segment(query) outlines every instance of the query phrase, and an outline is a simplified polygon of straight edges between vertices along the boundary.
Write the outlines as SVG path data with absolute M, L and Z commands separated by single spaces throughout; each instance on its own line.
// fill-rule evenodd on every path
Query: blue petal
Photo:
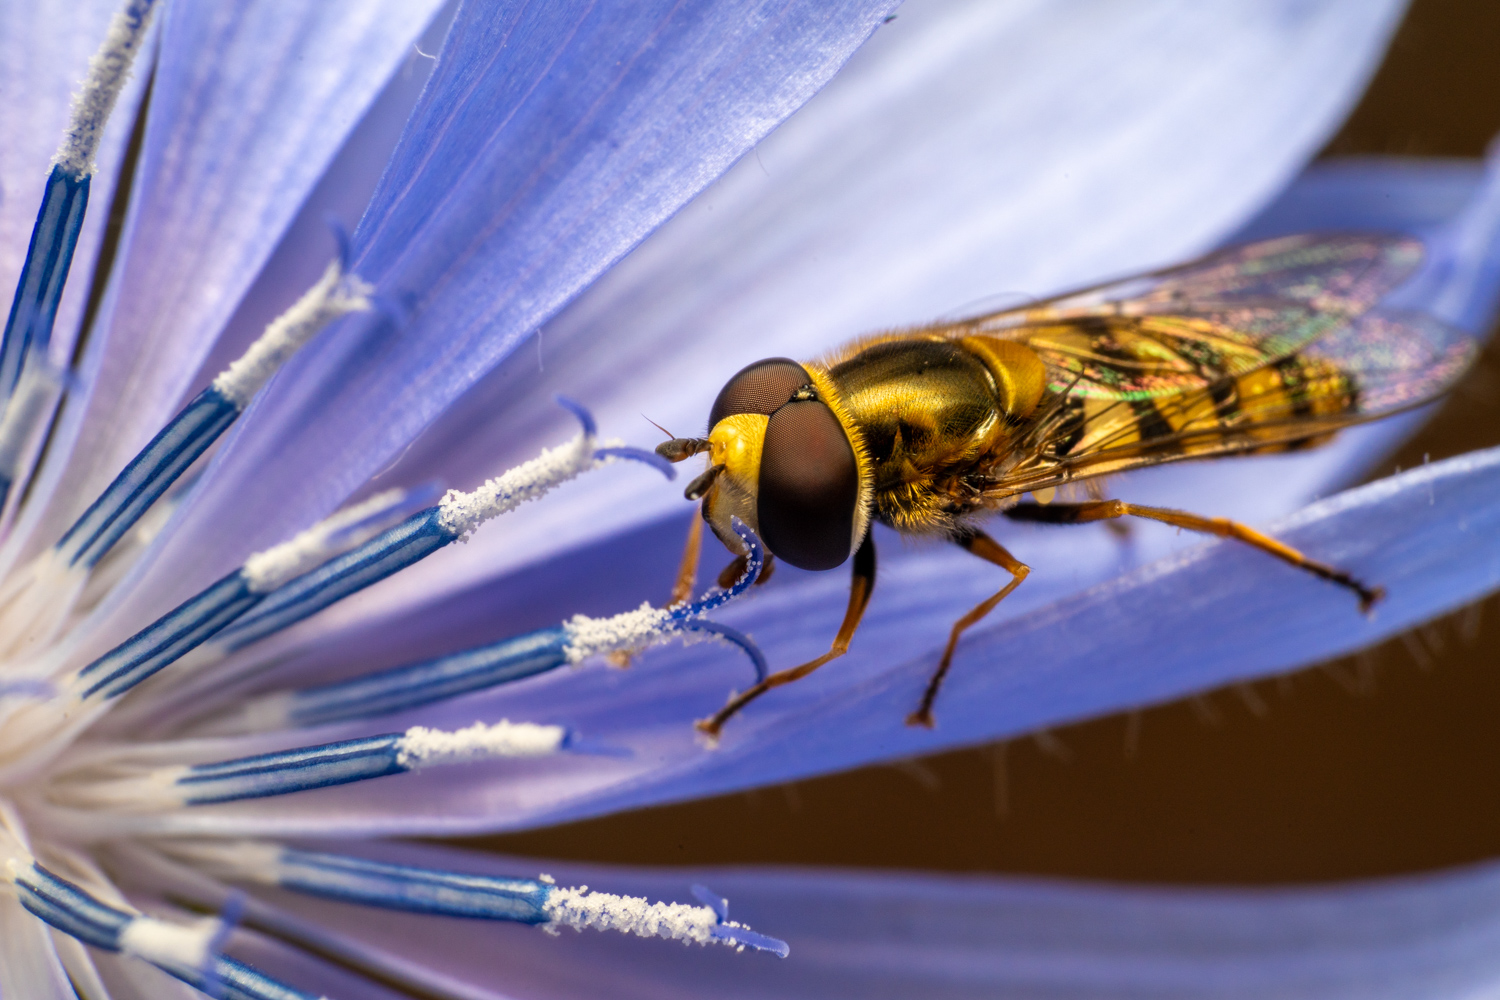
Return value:
M 561 881 L 657 899 L 685 898 L 688 885 L 699 880 L 728 897 L 734 917 L 789 940 L 790 961 L 589 932 L 546 937 L 530 928 L 382 913 L 377 921 L 361 908 L 270 891 L 262 896 L 294 921 L 319 925 L 323 947 L 334 941 L 362 962 L 409 977 L 434 992 L 563 1000 L 604 995 L 655 1000 L 692 997 L 865 998 L 1176 998 L 1358 1000 L 1486 995 L 1500 980 L 1500 868 L 1492 864 L 1442 873 L 1348 884 L 1269 889 L 1173 889 L 1079 884 L 1055 880 L 801 870 L 651 870 L 541 862 L 430 847 L 351 845 L 352 849 L 388 860 L 498 874 L 550 873 Z
M 713 397 L 730 373 L 761 356 L 811 357 L 854 335 L 951 314 L 995 293 L 1039 293 L 1192 255 L 1224 237 L 1275 193 L 1328 136 L 1360 90 L 1400 9 L 1398 4 L 1309 5 L 1253 1 L 1211 6 L 1146 3 L 1090 6 L 933 3 L 909 4 L 821 95 L 545 328 L 535 348 L 517 352 L 441 418 L 390 476 L 412 482 L 437 477 L 456 485 L 477 481 L 567 432 L 551 411 L 550 394 L 562 390 L 593 406 L 605 431 L 650 444 L 657 436 L 642 414 L 683 435 L 700 431 Z M 440 567 L 421 568 L 399 585 L 430 594 L 683 509 L 678 491 L 627 473 L 571 491 L 482 535 Z
M 738 0 L 729 4 L 661 2 L 626 5 L 468 5 L 458 16 L 430 83 L 355 239 L 355 269 L 402 305 L 409 318 L 397 334 L 378 323 L 350 325 L 312 345 L 290 365 L 229 443 L 153 576 L 167 589 L 180 584 L 184 559 L 196 575 L 207 553 L 222 552 L 227 565 L 235 559 L 222 540 L 254 546 L 301 528 L 310 511 L 330 508 L 382 467 L 457 394 L 810 96 L 869 34 L 895 0 Z
M 54 443 L 67 462 L 55 462 L 32 493 L 45 517 L 20 529 L 50 544 L 178 407 L 209 349 L 302 202 L 438 6 L 440 0 L 316 0 L 235 6 L 184 4 L 166 8 L 147 128 L 116 266 L 89 345 L 81 376 L 89 397 L 69 407 Z

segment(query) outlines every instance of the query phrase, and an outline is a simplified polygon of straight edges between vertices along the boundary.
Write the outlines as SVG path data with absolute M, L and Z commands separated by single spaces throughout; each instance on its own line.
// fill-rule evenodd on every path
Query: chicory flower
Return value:
M 595 432 L 634 435 L 640 410 L 674 427 L 699 421 L 722 378 L 754 354 L 811 354 L 865 328 L 926 318 L 1006 287 L 1035 292 L 1179 258 L 1224 237 L 1287 182 L 1360 90 L 1400 5 L 1243 4 L 1212 11 L 914 3 L 812 104 L 601 279 L 602 274 L 814 93 L 890 12 L 891 3 L 459 7 L 449 31 L 435 3 L 397 3 L 171 5 L 163 13 L 130 190 L 111 189 L 128 139 L 120 120 L 105 135 L 77 259 L 93 260 L 110 199 L 129 208 L 93 297 L 77 265 L 53 327 L 9 393 L 38 380 L 36 418 L 66 391 L 46 441 L 17 433 L 6 569 L 14 630 L 0 712 L 9 894 L 1 900 L 0 988 L 26 996 L 155 995 L 180 987 L 133 956 L 223 996 L 273 996 L 278 986 L 219 957 L 224 946 L 302 989 L 382 996 L 388 987 L 463 996 L 590 991 L 562 954 L 582 946 L 617 993 L 625 975 L 741 976 L 632 941 L 537 943 L 466 915 L 777 947 L 727 918 L 721 897 L 654 905 L 499 871 L 494 862 L 359 838 L 497 830 L 741 787 L 1008 733 L 1282 667 L 1365 642 L 1494 586 L 1485 528 L 1495 459 L 1479 455 L 1313 508 L 1285 526 L 1289 537 L 1388 584 L 1392 604 L 1376 623 L 1224 546 L 1205 546 L 1121 577 L 1121 555 L 1097 536 L 1037 543 L 1033 581 L 969 644 L 932 735 L 899 727 L 953 613 L 989 584 L 935 552 L 890 559 L 857 656 L 747 713 L 710 754 L 688 725 L 743 679 L 745 662 L 719 644 L 646 654 L 630 671 L 606 671 L 590 654 L 662 632 L 651 612 L 615 618 L 661 588 L 682 526 L 676 493 Z M 1493 191 L 1474 175 L 1448 180 L 1468 197 L 1435 211 L 1430 173 L 1381 178 L 1378 170 L 1331 181 L 1351 225 L 1369 216 L 1357 182 L 1380 185 L 1410 212 L 1387 223 L 1431 236 L 1435 259 L 1408 303 L 1480 327 L 1492 300 Z M 5 90 L 23 117 L 2 166 L 7 193 L 38 180 L 63 118 L 80 38 L 103 38 L 112 3 L 81 17 L 9 10 L 8 47 L 57 53 L 56 65 L 12 60 Z M 517 633 L 579 668 L 439 698 L 378 701 L 354 713 L 296 714 L 335 686 L 393 669 L 430 686 Z M 827 640 L 843 581 L 783 571 L 776 585 L 715 617 L 787 664 Z M 1289 510 L 1355 466 L 1379 433 L 1285 467 L 1238 517 Z M 164 424 L 176 429 L 139 469 L 153 490 L 234 423 L 208 462 L 137 523 L 134 494 L 105 490 Z M 30 213 L 6 197 L 0 247 L 19 273 Z M 490 939 L 551 959 L 486 973 Z M 897 886 L 871 913 L 906 914 L 939 889 Z M 1277 641 L 1229 643 L 1238 616 L 1281 622 Z M 333 266 L 323 214 L 361 221 Z M 1180 474 L 1172 503 L 1190 507 L 1219 476 Z M 818 908 L 795 884 L 766 891 L 807 916 Z M 1293 203 L 1257 223 L 1268 231 L 1306 220 Z M 350 901 L 437 915 L 351 916 Z M 558 390 L 585 401 L 594 416 L 555 407 Z M 824 900 L 875 891 L 856 883 L 825 888 Z M 1169 656 L 1152 637 L 1164 627 L 1183 639 Z M 182 903 L 226 914 L 194 926 Z M 512 646 L 487 663 L 522 664 Z

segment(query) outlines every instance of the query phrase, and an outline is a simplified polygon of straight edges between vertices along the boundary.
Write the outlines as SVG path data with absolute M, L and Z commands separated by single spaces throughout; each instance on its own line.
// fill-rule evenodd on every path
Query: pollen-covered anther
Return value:
M 677 903 L 652 903 L 645 898 L 590 891 L 587 885 L 574 888 L 553 888 L 543 906 L 550 923 L 545 928 L 554 930 L 561 927 L 617 931 L 644 937 L 658 937 L 702 944 L 715 942 L 714 928 L 719 924 L 718 915 L 708 907 Z
M 566 727 L 502 720 L 492 724 L 480 722 L 456 731 L 446 731 L 417 726 L 408 729 L 397 745 L 397 762 L 403 769 L 414 770 L 430 766 L 450 764 L 495 757 L 526 757 L 551 755 L 564 748 L 569 737 Z
M 214 379 L 212 387 L 240 409 L 244 408 L 272 375 L 314 335 L 342 316 L 371 309 L 374 288 L 354 274 L 346 272 L 341 261 L 336 259 L 329 263 L 322 277 L 295 304 L 273 321 L 247 351 Z
M 484 522 L 543 496 L 551 490 L 606 461 L 595 456 L 598 443 L 592 434 L 585 431 L 566 443 L 543 451 L 540 455 L 488 481 L 473 491 L 449 490 L 441 500 L 439 520 L 442 527 L 463 542 Z M 608 447 L 620 446 L 622 442 L 608 441 L 603 444 Z
M 574 888 L 555 887 L 549 892 L 542 909 L 550 921 L 542 927 L 554 933 L 561 927 L 584 928 L 615 931 L 646 937 L 658 937 L 690 943 L 726 945 L 741 950 L 750 948 L 786 957 L 790 949 L 784 941 L 754 932 L 740 923 L 727 919 L 727 902 L 718 898 L 716 906 L 658 902 L 653 904 L 645 898 L 590 891 L 587 885 Z
M 131 72 L 132 67 L 150 23 L 155 0 L 134 0 L 113 16 L 104 42 L 91 58 L 87 77 L 75 96 L 65 137 L 53 159 L 54 164 L 76 177 L 91 176 L 95 170 L 95 159 L 105 125 Z
M 250 591 L 257 593 L 268 593 L 336 556 L 365 542 L 389 526 L 390 522 L 405 513 L 406 490 L 395 489 L 382 492 L 360 503 L 340 511 L 298 534 L 288 541 L 246 558 L 243 568 Z

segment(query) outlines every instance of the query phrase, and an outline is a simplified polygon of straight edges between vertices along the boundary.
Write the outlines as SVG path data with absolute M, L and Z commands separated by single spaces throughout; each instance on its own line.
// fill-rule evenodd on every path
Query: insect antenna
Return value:
M 667 430 L 661 425 L 643 414 L 640 415 L 657 429 L 663 433 L 669 439 L 675 439 L 675 435 L 671 432 Z
M 701 438 L 687 439 L 673 438 L 656 446 L 655 453 L 662 458 L 672 463 L 681 462 L 694 455 L 710 450 L 710 441 Z

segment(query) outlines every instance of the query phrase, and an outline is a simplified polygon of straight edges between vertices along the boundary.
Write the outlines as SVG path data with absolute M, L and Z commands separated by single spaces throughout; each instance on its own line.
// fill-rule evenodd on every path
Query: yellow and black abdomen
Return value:
M 836 360 L 824 369 L 863 440 L 869 461 L 874 465 L 874 516 L 895 528 L 912 533 L 951 529 L 955 518 L 977 508 L 985 464 L 1011 431 L 1006 385 L 997 379 L 987 358 L 954 339 L 919 335 L 883 339 Z
M 1094 453 L 1145 450 L 1164 457 L 1223 453 L 1227 448 L 1247 454 L 1294 450 L 1323 442 L 1333 431 L 1315 431 L 1317 418 L 1333 418 L 1355 412 L 1359 392 L 1353 377 L 1328 360 L 1294 354 L 1237 377 L 1227 377 L 1203 388 L 1177 394 L 1125 400 L 1081 396 L 1075 400 L 1070 430 L 1059 435 L 1058 458 Z

